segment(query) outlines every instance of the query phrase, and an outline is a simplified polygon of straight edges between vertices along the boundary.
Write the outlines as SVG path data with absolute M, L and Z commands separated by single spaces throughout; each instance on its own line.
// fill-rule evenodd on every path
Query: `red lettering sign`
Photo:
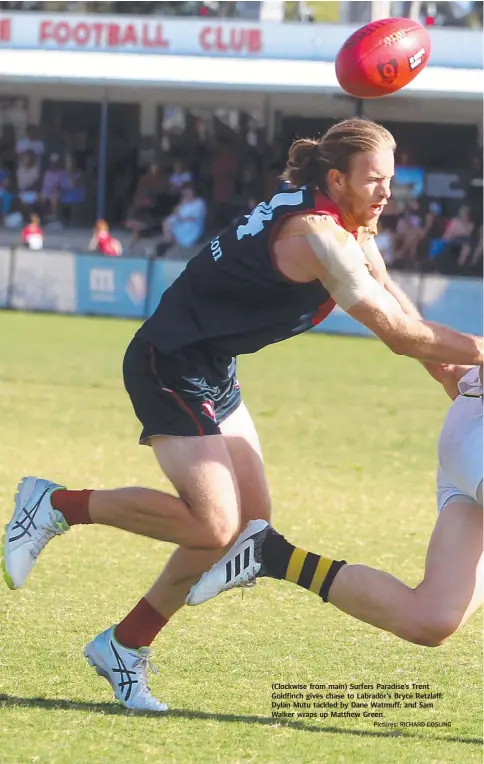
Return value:
M 52 21 L 42 21 L 40 25 L 39 39 L 40 43 L 45 41 L 51 37 L 51 33 Z
M 201 31 L 199 37 L 199 43 L 202 49 L 208 52 L 214 51 L 224 53 L 230 52 L 235 53 L 260 53 L 262 49 L 262 42 L 260 30 L 256 28 L 246 29 L 239 27 L 232 27 L 230 28 L 220 26 L 216 27 L 204 27 Z
M 128 24 L 124 31 L 124 39 L 121 40 L 124 45 L 128 45 L 128 44 L 136 46 L 138 41 L 137 40 L 136 32 L 134 27 L 132 24 Z
M 7 17 L 0 19 L 0 42 L 5 43 L 11 42 L 11 19 Z
M 120 44 L 120 36 L 121 29 L 118 24 L 109 24 L 107 27 L 107 45 L 111 47 L 118 47 Z
M 94 35 L 94 44 L 96 47 L 100 47 L 102 43 L 102 38 L 104 25 L 101 23 L 95 23 L 90 26 Z
M 68 21 L 55 22 L 46 20 L 40 23 L 39 32 L 39 42 L 54 41 L 60 46 L 71 45 L 82 47 L 90 45 L 97 47 L 109 47 L 113 48 L 126 46 L 150 48 L 168 48 L 170 43 L 163 35 L 163 25 L 159 23 L 155 24 L 144 23 L 139 26 L 132 23 L 125 24 L 111 23 L 94 23 L 80 22 L 73 25 Z M 10 34 L 9 29 L 5 28 L 3 34 Z M 2 34 L 0 26 L 0 35 Z
M 74 37 L 75 41 L 78 45 L 83 46 L 87 44 L 89 40 L 90 36 L 90 30 L 89 26 L 85 23 L 80 23 L 74 27 Z
M 150 40 L 150 25 L 144 22 L 142 29 L 142 36 L 141 43 L 143 47 L 148 48 L 165 48 L 169 47 L 169 43 L 163 36 L 163 24 L 157 24 L 155 28 L 155 35 Z

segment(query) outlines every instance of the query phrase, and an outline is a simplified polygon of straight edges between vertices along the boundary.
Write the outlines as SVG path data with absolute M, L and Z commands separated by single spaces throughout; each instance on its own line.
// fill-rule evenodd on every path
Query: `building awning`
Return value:
M 309 93 L 340 92 L 332 63 L 321 61 L 227 58 L 117 53 L 108 53 L 5 49 L 0 51 L 0 81 L 47 82 L 62 82 L 108 86 L 120 86 L 190 88 L 255 91 L 260 92 L 304 92 Z M 477 69 L 457 69 L 429 66 L 397 96 L 450 97 L 468 99 L 482 98 L 484 86 L 483 70 Z

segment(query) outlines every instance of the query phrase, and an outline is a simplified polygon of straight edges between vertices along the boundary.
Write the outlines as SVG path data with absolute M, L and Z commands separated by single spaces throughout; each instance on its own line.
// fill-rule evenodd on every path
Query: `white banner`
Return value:
M 76 311 L 75 273 L 75 255 L 68 252 L 50 252 L 46 250 L 38 252 L 33 252 L 27 249 L 18 248 L 15 253 L 12 304 L 13 308 L 23 310 L 36 310 L 66 313 L 72 313 Z
M 158 17 L 140 17 L 36 13 L 24 13 L 0 14 L 0 48 L 36 49 L 80 51 L 102 51 L 181 55 L 196 55 L 333 61 L 340 47 L 356 27 L 347 25 L 233 21 L 214 19 L 187 19 L 171 18 L 160 21 Z M 482 69 L 482 30 L 430 29 L 432 44 L 431 65 Z
M 7 306 L 8 292 L 11 258 L 11 249 L 4 247 L 0 247 L 0 308 L 3 308 Z

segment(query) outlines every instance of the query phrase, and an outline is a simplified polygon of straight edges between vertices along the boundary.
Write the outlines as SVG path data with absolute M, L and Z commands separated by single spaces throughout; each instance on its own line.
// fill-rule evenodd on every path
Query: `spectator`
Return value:
M 40 223 L 40 217 L 34 213 L 30 215 L 30 223 L 24 227 L 21 233 L 22 241 L 29 249 L 37 251 L 43 249 L 43 241 L 44 235 Z
M 179 205 L 175 208 L 174 213 L 164 220 L 163 229 L 163 244 L 176 244 L 182 248 L 187 248 L 193 246 L 200 239 L 204 232 L 206 215 L 206 206 L 205 202 L 201 197 L 197 196 L 193 187 L 191 184 L 186 184 L 183 188 Z
M 39 136 L 39 131 L 37 127 L 31 124 L 29 124 L 26 129 L 26 135 L 17 142 L 16 147 L 16 154 L 19 155 L 23 154 L 28 151 L 32 151 L 36 157 L 38 165 L 40 163 L 45 151 L 45 147 L 43 142 Z
M 400 267 L 404 269 L 411 269 L 415 267 L 417 262 L 417 248 L 424 235 L 423 222 L 420 210 L 420 205 L 418 199 L 413 199 L 408 202 L 406 211 L 397 223 L 395 241 L 395 258 L 394 263 L 396 267 Z
M 155 227 L 157 223 L 156 213 L 162 197 L 170 193 L 169 181 L 159 164 L 153 163 L 140 179 L 133 198 L 133 202 L 127 213 L 126 229 L 133 231 L 129 247 L 134 248 L 138 242 L 142 232 Z M 173 198 L 171 206 L 175 200 Z
M 459 210 L 456 217 L 452 218 L 446 228 L 442 238 L 445 242 L 463 244 L 469 242 L 474 229 L 474 224 L 471 219 L 470 208 L 466 205 L 462 205 Z
M 420 265 L 424 267 L 429 258 L 435 257 L 442 250 L 442 244 L 441 240 L 447 224 L 447 221 L 442 212 L 442 205 L 436 201 L 431 201 L 427 212 L 424 219 L 422 235 L 421 241 L 417 244 L 417 258 Z
M 75 162 L 70 155 L 65 160 L 65 168 L 64 175 L 61 182 L 60 195 L 60 203 L 63 208 L 63 214 L 67 213 L 68 222 L 72 222 L 73 210 L 86 202 L 86 186 L 84 173 L 77 168 Z
M 187 169 L 183 161 L 179 159 L 174 161 L 173 167 L 173 171 L 169 177 L 169 181 L 171 189 L 174 194 L 178 194 L 184 185 L 192 183 L 193 179 L 192 173 Z
M 30 213 L 32 207 L 36 206 L 39 198 L 40 180 L 40 170 L 36 155 L 31 149 L 20 155 L 16 173 L 17 189 L 21 208 L 24 213 Z
M 49 164 L 47 169 L 44 174 L 41 193 L 41 199 L 44 211 L 51 221 L 59 221 L 59 205 L 61 192 L 63 187 L 66 182 L 66 172 L 62 164 L 61 159 L 59 154 L 51 154 L 49 158 Z
M 122 256 L 122 246 L 119 240 L 112 236 L 110 232 L 108 223 L 104 220 L 98 220 L 95 226 L 92 237 L 89 244 L 89 250 L 94 251 L 107 256 Z
M 478 231 L 473 232 L 470 241 L 462 246 L 458 261 L 458 267 L 464 274 L 482 276 L 483 244 L 483 225 L 481 224 Z

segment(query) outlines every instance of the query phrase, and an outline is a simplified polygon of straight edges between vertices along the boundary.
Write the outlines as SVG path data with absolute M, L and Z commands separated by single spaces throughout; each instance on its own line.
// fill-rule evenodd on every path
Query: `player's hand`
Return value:
M 449 397 L 453 400 L 459 395 L 458 383 L 471 367 L 467 366 L 441 364 L 423 363 L 424 366 L 430 375 L 440 383 Z

